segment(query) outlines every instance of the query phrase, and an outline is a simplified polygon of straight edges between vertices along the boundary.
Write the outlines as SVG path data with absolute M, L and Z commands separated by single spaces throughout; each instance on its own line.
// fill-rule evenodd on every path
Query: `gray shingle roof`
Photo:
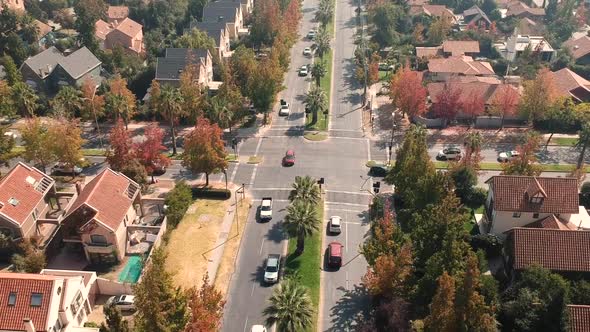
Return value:
M 85 47 L 81 48 L 68 56 L 63 58 L 59 63 L 59 64 L 69 75 L 75 79 L 77 79 L 101 64 L 100 60 L 91 52 Z
M 226 8 L 212 7 L 208 7 L 208 6 L 203 9 L 203 17 L 202 22 L 216 22 L 235 23 L 235 18 L 237 14 L 237 8 L 225 7 Z
M 209 36 L 215 40 L 217 46 L 219 46 L 221 42 L 222 31 L 225 31 L 226 27 L 226 23 L 222 22 L 195 22 L 190 22 L 189 29 L 191 30 L 195 28 L 206 33 Z
M 43 79 L 49 75 L 53 71 L 57 65 L 59 61 L 65 58 L 63 55 L 56 47 L 53 46 L 38 54 L 27 59 L 23 64 L 26 65 L 38 76 Z
M 207 49 L 197 49 L 175 48 L 167 48 L 166 50 L 165 57 L 158 57 L 157 62 L 155 80 L 180 80 L 180 75 L 186 66 L 188 57 L 191 52 L 194 56 L 195 60 L 205 61 L 200 59 L 207 57 Z
M 206 7 L 211 8 L 241 8 L 242 4 L 238 1 L 228 0 L 223 0 L 225 1 L 221 1 L 209 2 Z

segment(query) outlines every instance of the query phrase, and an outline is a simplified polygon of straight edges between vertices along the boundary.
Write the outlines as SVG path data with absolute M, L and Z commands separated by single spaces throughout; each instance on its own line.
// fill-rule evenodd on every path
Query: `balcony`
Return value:
M 96 243 L 84 243 L 85 248 L 88 253 L 109 254 L 113 253 L 116 249 L 115 245 L 110 244 Z

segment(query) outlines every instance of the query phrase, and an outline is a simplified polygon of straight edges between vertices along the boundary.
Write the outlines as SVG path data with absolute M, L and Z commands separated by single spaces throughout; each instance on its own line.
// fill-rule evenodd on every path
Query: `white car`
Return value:
M 279 116 L 287 116 L 290 114 L 290 110 L 289 103 L 283 100 L 281 100 L 281 105 L 279 111 Z
M 114 296 L 109 298 L 105 304 L 105 306 L 113 306 L 117 307 L 120 311 L 135 311 L 136 309 L 134 303 L 134 296 L 132 295 L 120 295 L 118 296 Z
M 331 216 L 329 222 L 329 232 L 333 234 L 340 234 L 341 232 L 341 217 L 339 216 Z
M 251 332 L 267 332 L 266 326 L 265 328 L 263 325 L 253 325 L 251 328 Z
M 520 153 L 517 151 L 513 150 L 511 151 L 501 152 L 498 156 L 498 161 L 501 162 L 507 162 L 511 161 L 516 158 L 520 156 Z
M 266 263 L 264 274 L 264 281 L 267 283 L 274 283 L 278 282 L 279 278 L 280 265 L 281 255 L 277 254 L 269 254 Z
M 447 147 L 449 148 L 445 148 L 438 153 L 437 155 L 437 159 L 440 160 L 460 160 L 462 156 L 462 153 L 460 149 L 456 147 Z
M 307 76 L 308 74 L 308 66 L 306 65 L 304 65 L 300 67 L 299 72 L 299 76 Z
M 307 38 L 311 40 L 313 40 L 315 37 L 317 32 L 314 30 L 310 30 L 307 35 Z
M 77 175 L 81 173 L 83 171 L 81 167 L 75 166 L 70 166 L 65 163 L 59 162 L 52 168 L 52 173 L 67 174 L 73 174 Z
M 310 47 L 306 47 L 305 49 L 304 47 L 303 54 L 305 56 L 311 56 L 312 52 Z

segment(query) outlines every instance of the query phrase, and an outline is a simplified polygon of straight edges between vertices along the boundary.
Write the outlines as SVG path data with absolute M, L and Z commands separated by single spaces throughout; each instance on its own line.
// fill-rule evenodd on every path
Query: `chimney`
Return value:
M 81 195 L 82 190 L 83 188 L 83 184 L 79 181 L 77 181 L 75 185 L 76 189 L 76 192 L 78 196 Z
M 25 329 L 26 332 L 36 332 L 36 330 L 32 321 L 30 318 L 24 318 L 23 321 Z
M 222 22 L 224 18 L 223 16 L 219 16 L 218 18 L 218 22 Z

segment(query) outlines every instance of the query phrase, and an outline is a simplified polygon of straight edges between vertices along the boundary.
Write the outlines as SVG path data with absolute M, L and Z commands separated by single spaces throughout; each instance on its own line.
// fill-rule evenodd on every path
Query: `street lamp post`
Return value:
M 396 126 L 397 126 L 395 120 L 395 115 L 394 113 L 393 125 L 392 123 L 391 139 L 389 145 L 389 153 L 388 164 L 391 163 L 392 152 L 393 150 L 394 137 Z
M 102 139 L 99 125 L 96 112 L 94 101 L 96 94 L 96 92 L 99 86 L 95 85 L 92 96 L 90 99 L 92 111 L 94 116 L 97 133 L 98 134 L 99 142 L 101 149 L 104 149 L 104 147 Z M 82 99 L 88 100 L 88 98 L 84 98 Z

